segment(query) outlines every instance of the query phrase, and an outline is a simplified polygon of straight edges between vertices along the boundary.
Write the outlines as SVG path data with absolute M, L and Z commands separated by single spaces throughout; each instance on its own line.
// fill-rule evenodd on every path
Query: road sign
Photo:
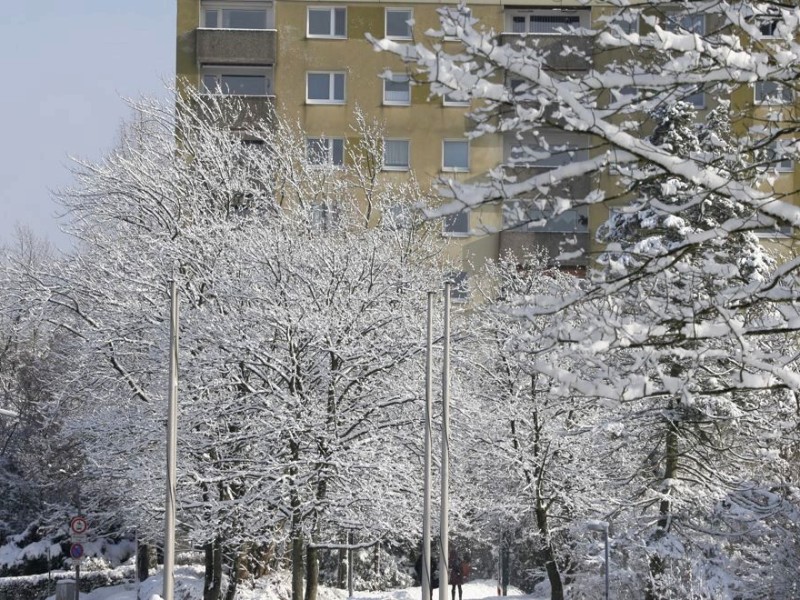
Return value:
M 70 524 L 71 535 L 78 536 L 85 535 L 88 530 L 88 522 L 85 517 L 81 516 L 76 516 L 71 519 Z
M 79 543 L 71 544 L 70 551 L 70 557 L 74 560 L 80 561 L 84 556 L 84 550 L 83 545 Z

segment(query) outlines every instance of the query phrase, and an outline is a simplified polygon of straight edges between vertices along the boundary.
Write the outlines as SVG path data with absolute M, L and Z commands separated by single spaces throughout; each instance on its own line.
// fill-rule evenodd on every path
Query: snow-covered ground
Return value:
M 163 582 L 160 574 L 150 578 L 141 584 L 127 584 L 98 589 L 88 594 L 81 594 L 81 600 L 160 600 Z M 175 600 L 202 600 L 202 570 L 198 567 L 178 567 L 175 576 Z M 288 579 L 266 579 L 253 589 L 246 586 L 240 587 L 236 600 L 286 600 L 288 590 Z M 418 586 L 405 589 L 355 593 L 354 600 L 420 600 L 421 591 Z M 497 591 L 495 582 L 491 580 L 476 580 L 463 585 L 463 600 L 497 599 Z M 318 596 L 319 600 L 347 600 L 347 592 L 343 590 L 321 587 Z M 511 587 L 508 595 L 523 596 L 521 590 Z M 538 600 L 546 596 L 525 596 L 529 600 Z M 434 594 L 434 600 L 438 600 L 438 589 Z M 46 600 L 54 600 L 55 596 L 51 596 Z

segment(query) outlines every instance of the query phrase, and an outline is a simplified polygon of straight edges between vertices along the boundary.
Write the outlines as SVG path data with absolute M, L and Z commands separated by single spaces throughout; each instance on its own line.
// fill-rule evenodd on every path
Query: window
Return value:
M 412 29 L 411 22 L 413 18 L 413 14 L 411 9 L 387 9 L 385 13 L 385 25 L 386 37 L 400 39 L 410 39 L 412 36 Z
M 762 157 L 763 162 L 760 170 L 765 171 L 771 170 L 779 172 L 794 172 L 794 163 L 791 152 L 791 148 L 786 146 L 788 140 L 777 140 L 764 147 Z
M 588 233 L 588 210 L 585 206 L 578 208 L 566 210 L 554 215 L 552 209 L 544 211 L 539 208 L 531 201 L 520 200 L 505 203 L 503 207 L 503 226 L 518 231 L 524 231 L 554 233 Z
M 384 141 L 384 170 L 408 170 L 410 165 L 409 156 L 409 140 L 388 139 Z
M 510 32 L 515 33 L 532 33 L 540 35 L 555 35 L 581 26 L 581 15 L 573 11 L 571 12 L 551 10 L 552 11 L 516 11 L 510 14 Z
M 207 66 L 202 68 L 202 93 L 218 93 L 229 95 L 252 96 L 265 96 L 271 94 L 272 71 L 268 68 L 258 67 Z
M 680 100 L 690 104 L 694 107 L 700 109 L 705 108 L 705 95 L 701 86 L 696 86 L 698 87 L 684 88 L 681 92 Z
M 273 18 L 272 4 L 267 2 L 204 2 L 202 10 L 202 26 L 206 28 L 247 29 L 270 29 L 274 27 Z
M 307 91 L 306 96 L 307 102 L 311 103 L 344 104 L 345 100 L 345 73 L 317 72 L 319 73 L 307 73 Z
M 443 95 L 443 106 L 453 106 L 466 107 L 470 106 L 470 100 L 467 94 L 462 91 L 456 91 Z
M 705 22 L 704 15 L 700 14 L 686 14 L 684 15 L 673 15 L 669 16 L 665 25 L 665 29 L 675 32 L 684 33 L 694 33 L 701 35 L 705 35 Z
M 457 213 L 445 216 L 443 222 L 443 233 L 450 236 L 467 235 L 470 233 L 470 215 L 469 211 L 465 209 Z
M 346 38 L 347 34 L 346 26 L 347 16 L 346 8 L 313 8 L 309 7 L 307 14 L 307 37 L 314 37 L 337 38 Z
M 754 94 L 755 102 L 759 103 L 779 105 L 784 104 L 788 104 L 792 102 L 792 89 L 778 82 L 772 81 L 759 81 L 755 83 Z
M 406 230 L 411 228 L 413 219 L 412 218 L 411 209 L 410 205 L 400 204 L 390 206 L 384 211 L 382 219 L 382 224 L 385 229 L 397 231 L 398 230 Z
M 312 206 L 311 209 L 311 225 L 317 229 L 326 230 L 326 231 L 334 228 L 338 221 L 339 216 L 337 208 L 327 203 L 320 203 Z
M 446 171 L 469 171 L 469 142 L 466 140 L 443 140 L 443 152 L 442 169 Z
M 309 163 L 316 165 L 327 165 L 340 166 L 344 164 L 344 139 L 340 138 L 307 138 L 307 159 Z
M 410 87 L 410 80 L 407 74 L 393 74 L 389 78 L 384 78 L 383 83 L 384 88 L 383 97 L 383 103 L 386 105 L 410 105 L 411 96 Z
M 472 14 L 471 8 L 461 5 L 462 6 L 449 8 L 449 13 L 453 18 L 455 23 L 462 26 L 470 21 Z M 457 35 L 449 35 L 445 34 L 444 39 L 451 41 L 456 41 L 460 39 Z
M 455 302 L 465 302 L 469 299 L 468 280 L 468 273 L 464 271 L 456 271 L 449 274 L 448 279 L 450 282 L 450 299 Z
M 589 141 L 587 136 L 583 134 L 544 129 L 535 134 L 526 134 L 521 141 L 514 136 L 507 134 L 504 138 L 504 155 L 509 166 L 520 167 L 548 168 L 561 166 L 574 162 L 587 160 Z
M 769 18 L 765 17 L 758 20 L 757 25 L 762 36 L 767 37 L 777 37 L 777 30 L 778 24 L 782 21 L 777 17 Z

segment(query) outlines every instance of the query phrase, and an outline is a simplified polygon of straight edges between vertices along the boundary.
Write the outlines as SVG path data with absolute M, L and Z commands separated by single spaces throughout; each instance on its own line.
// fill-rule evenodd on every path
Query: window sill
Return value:
M 349 38 L 346 36 L 337 36 L 315 35 L 306 35 L 306 40 L 346 40 Z
M 383 165 L 385 166 L 381 169 L 384 171 L 401 172 L 406 172 L 410 170 L 410 166 L 389 166 Z
M 388 107 L 408 107 L 411 105 L 410 101 L 408 102 L 398 102 L 384 101 L 381 105 Z
M 308 100 L 307 98 L 306 103 L 307 105 L 326 106 L 345 106 L 347 102 L 343 101 L 335 101 L 313 100 Z
M 449 232 L 443 231 L 442 234 L 443 237 L 456 238 L 467 238 L 472 236 L 472 232 Z

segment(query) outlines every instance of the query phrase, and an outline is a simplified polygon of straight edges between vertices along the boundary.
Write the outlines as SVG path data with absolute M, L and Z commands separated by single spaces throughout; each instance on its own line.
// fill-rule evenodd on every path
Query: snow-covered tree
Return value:
M 369 184 L 368 169 L 358 161 L 382 160 L 364 151 L 381 145 L 363 118 L 355 126 L 366 133 L 349 151 L 344 166 L 329 165 L 320 152 L 326 141 L 307 141 L 296 127 L 278 120 L 262 124 L 242 117 L 244 107 L 235 101 L 186 93 L 171 103 L 142 102 L 120 148 L 98 163 L 79 162 L 74 187 L 60 196 L 81 246 L 64 270 L 48 280 L 49 301 L 69 308 L 75 324 L 69 376 L 61 392 L 85 399 L 80 425 L 96 485 L 119 489 L 116 502 L 143 539 L 159 540 L 167 347 L 167 281 L 175 278 L 181 294 L 179 446 L 179 524 L 182 538 L 207 550 L 206 598 L 221 597 L 223 570 L 229 577 L 227 598 L 233 598 L 242 548 L 273 544 L 279 552 L 291 541 L 295 600 L 302 598 L 304 552 L 309 584 L 306 598 L 316 597 L 316 548 L 340 541 L 342 531 L 357 530 L 373 540 L 404 530 L 412 506 L 402 491 L 411 486 L 408 429 L 417 424 L 405 410 L 419 399 L 415 374 L 423 345 L 422 292 L 441 281 L 426 223 L 394 222 L 394 203 L 412 204 L 422 198 L 416 184 Z M 382 212 L 385 225 L 369 227 Z M 370 216 L 361 201 L 368 192 Z
M 561 53 L 589 66 L 565 72 L 551 65 L 553 46 L 522 37 L 515 42 L 483 29 L 465 9 L 441 8 L 442 35 L 459 38 L 464 45 L 456 55 L 442 45 L 374 40 L 378 47 L 398 54 L 430 82 L 434 93 L 455 92 L 476 101 L 474 133 L 510 135 L 517 145 L 508 167 L 492 170 L 483 183 L 446 182 L 454 201 L 436 214 L 499 200 L 536 197 L 545 214 L 615 200 L 610 219 L 599 235 L 606 248 L 585 286 L 557 298 L 529 303 L 532 315 L 556 315 L 527 345 L 535 372 L 554 381 L 550 389 L 579 396 L 603 408 L 603 422 L 590 424 L 599 442 L 595 470 L 601 482 L 595 502 L 605 510 L 621 563 L 614 566 L 620 591 L 636 597 L 758 597 L 787 595 L 789 578 L 765 578 L 755 539 L 740 535 L 743 521 L 771 527 L 771 537 L 794 520 L 795 394 L 800 381 L 793 337 L 799 329 L 797 259 L 790 251 L 774 261 L 754 232 L 800 225 L 800 212 L 774 184 L 777 161 L 796 155 L 794 107 L 769 102 L 770 94 L 783 102 L 797 81 L 797 10 L 771 3 L 743 2 L 736 4 L 650 2 L 593 9 L 595 20 L 584 27 L 567 29 Z M 558 183 L 589 177 L 598 183 L 585 198 L 560 193 Z M 703 91 L 717 109 L 699 118 L 680 100 Z M 531 172 L 514 167 L 559 153 L 572 158 Z M 547 132 L 556 130 L 583 140 L 582 147 L 549 144 Z M 768 97 L 765 103 L 742 102 L 750 85 Z

